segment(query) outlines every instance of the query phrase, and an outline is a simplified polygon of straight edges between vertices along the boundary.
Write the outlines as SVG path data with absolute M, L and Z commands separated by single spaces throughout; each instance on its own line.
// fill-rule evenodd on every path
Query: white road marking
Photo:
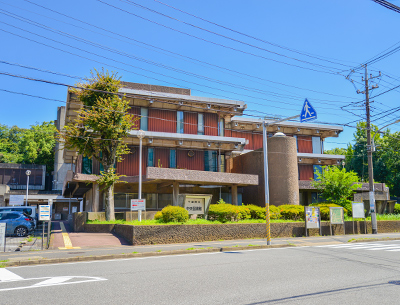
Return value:
M 32 286 L 48 286 L 62 283 L 71 279 L 75 277 L 67 276 L 64 277 L 60 276 L 61 277 L 56 277 L 50 278 L 41 282 L 35 284 Z
M 0 282 L 14 280 L 23 280 L 23 278 L 14 273 L 10 271 L 5 268 L 0 268 Z

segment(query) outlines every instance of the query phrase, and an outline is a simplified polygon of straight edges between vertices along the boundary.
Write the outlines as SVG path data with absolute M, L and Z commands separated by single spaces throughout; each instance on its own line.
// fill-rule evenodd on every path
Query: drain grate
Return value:
M 390 284 L 399 285 L 400 285 L 400 281 L 389 281 L 388 283 Z

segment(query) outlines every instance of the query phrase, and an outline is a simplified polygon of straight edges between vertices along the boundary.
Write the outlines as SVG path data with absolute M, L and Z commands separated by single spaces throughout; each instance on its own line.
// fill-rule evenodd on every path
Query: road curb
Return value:
M 382 241 L 399 240 L 400 240 L 400 238 L 363 238 L 365 239 L 361 239 L 349 240 L 348 243 L 356 243 L 369 242 Z
M 289 244 L 280 244 L 278 245 L 251 245 L 247 246 L 231 247 L 224 247 L 202 248 L 171 250 L 161 251 L 163 250 L 157 250 L 153 252 L 130 253 L 112 254 L 88 256 L 80 256 L 61 258 L 55 258 L 32 260 L 27 260 L 4 262 L 3 263 L 5 267 L 12 267 L 33 265 L 52 264 L 78 262 L 116 259 L 137 258 L 142 257 L 163 256 L 176 255 L 191 254 L 213 252 L 231 252 L 243 250 L 252 250 L 261 249 L 276 248 L 295 247 L 295 245 Z

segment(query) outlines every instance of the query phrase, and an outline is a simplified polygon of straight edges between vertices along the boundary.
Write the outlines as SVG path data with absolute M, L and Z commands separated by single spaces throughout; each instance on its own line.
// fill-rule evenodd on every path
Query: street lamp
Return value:
M 377 222 L 375 208 L 375 195 L 374 190 L 373 171 L 372 154 L 375 150 L 375 146 L 374 142 L 375 138 L 376 135 L 381 132 L 381 130 L 393 124 L 399 123 L 400 119 L 397 120 L 380 128 L 376 133 L 375 133 L 370 147 L 368 147 L 369 151 L 368 153 L 370 156 L 370 161 L 371 159 L 369 171 L 370 175 L 369 180 L 369 200 L 370 204 L 371 216 L 372 231 L 373 235 L 378 233 L 377 228 Z
M 28 206 L 28 196 L 29 180 L 29 176 L 31 175 L 31 171 L 29 170 L 28 169 L 25 173 L 27 176 L 27 181 L 26 196 L 26 206 Z
M 145 132 L 143 130 L 139 130 L 137 136 L 139 139 L 140 140 L 139 145 L 139 182 L 138 199 L 142 199 L 142 140 L 145 136 Z M 138 220 L 141 221 L 142 215 L 142 210 L 139 210 L 138 213 Z

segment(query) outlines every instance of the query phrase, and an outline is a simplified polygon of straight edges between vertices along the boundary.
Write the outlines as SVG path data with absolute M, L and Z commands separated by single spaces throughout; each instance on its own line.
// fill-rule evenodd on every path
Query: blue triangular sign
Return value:
M 305 122 L 317 119 L 317 114 L 315 110 L 306 98 L 301 112 L 300 118 L 300 122 Z

